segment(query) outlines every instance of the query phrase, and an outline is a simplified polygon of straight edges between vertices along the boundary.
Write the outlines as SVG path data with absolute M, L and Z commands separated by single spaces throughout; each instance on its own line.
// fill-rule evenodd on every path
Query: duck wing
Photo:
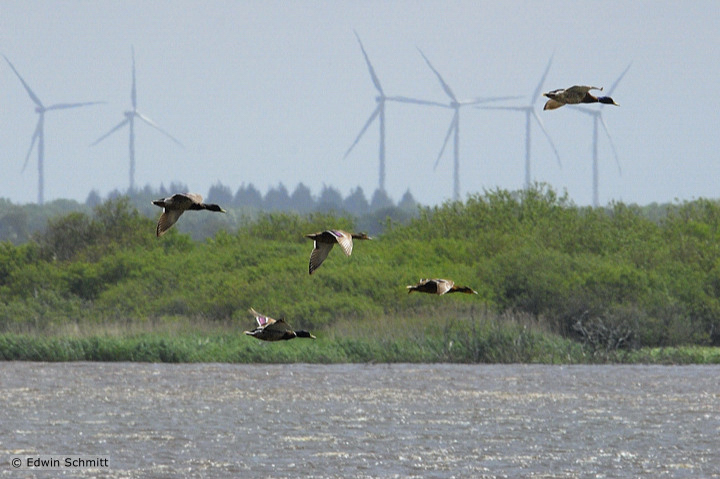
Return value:
M 582 103 L 583 101 L 589 93 L 590 90 L 602 90 L 602 88 L 591 86 L 579 85 L 575 85 L 565 90 L 565 95 L 566 103 L 571 104 L 575 104 Z
M 185 210 L 168 209 L 164 208 L 162 213 L 158 221 L 156 232 L 157 236 L 158 237 L 162 236 L 167 230 L 175 224 L 184 211 Z
M 336 234 L 336 238 L 338 243 L 342 248 L 344 252 L 347 256 L 351 255 L 353 247 L 353 243 L 352 236 L 346 232 L 340 231 L 335 231 L 332 233 Z
M 250 312 L 254 315 L 259 327 L 263 328 L 277 321 L 274 319 L 261 314 L 252 308 L 250 308 Z
M 203 202 L 203 198 L 200 194 L 192 193 L 186 193 L 181 195 L 189 199 L 194 203 L 198 204 L 202 204 Z
M 577 85 L 568 89 L 568 91 L 577 91 L 583 95 L 587 93 L 591 90 L 595 90 L 602 91 L 604 87 L 599 87 L 583 85 Z
M 559 108 L 565 104 L 556 100 L 552 99 L 549 99 L 545 104 L 543 110 L 553 110 Z
M 328 255 L 333 246 L 333 243 L 325 243 L 314 241 L 314 248 L 312 252 L 310 257 L 309 268 L 309 274 L 313 274 L 316 269 L 319 268 Z
M 287 322 L 283 318 L 275 320 L 269 318 L 272 322 L 268 323 L 265 328 L 266 330 L 275 331 L 291 331 L 291 329 Z
M 437 295 L 441 295 L 445 294 L 453 288 L 454 282 L 450 280 L 441 279 L 437 279 L 432 281 L 437 285 Z

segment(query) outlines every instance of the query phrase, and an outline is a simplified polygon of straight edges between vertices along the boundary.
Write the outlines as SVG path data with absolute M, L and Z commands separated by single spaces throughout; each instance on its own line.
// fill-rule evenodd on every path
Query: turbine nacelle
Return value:
M 137 111 L 137 101 L 135 71 L 134 48 L 132 48 L 132 73 L 131 96 L 131 103 L 132 109 L 122 112 L 125 119 L 96 140 L 91 146 L 98 144 L 116 131 L 130 124 L 129 139 L 130 143 L 129 150 L 130 167 L 129 180 L 129 190 L 134 190 L 135 155 L 134 146 L 135 142 L 134 121 L 136 118 L 147 124 L 161 133 L 170 139 L 181 147 L 183 146 L 181 142 L 175 138 L 149 118 L 141 113 Z
M 539 97 L 544 83 L 552 64 L 553 56 L 551 55 L 550 59 L 542 76 L 530 98 L 530 102 L 526 105 L 506 106 L 484 106 L 475 108 L 487 110 L 499 110 L 514 111 L 524 113 L 526 117 L 525 148 L 525 185 L 526 189 L 530 188 L 532 184 L 531 167 L 531 123 L 534 121 L 543 133 L 554 153 L 559 167 L 562 168 L 562 165 L 559 153 L 549 134 L 545 128 L 540 118 L 535 112 L 534 104 Z
M 622 172 L 618 153 L 602 114 L 602 109 L 591 109 L 576 105 L 570 107 L 577 111 L 593 117 L 593 156 L 592 160 L 593 170 L 593 207 L 599 207 L 599 160 L 598 153 L 599 127 L 603 130 L 611 147 L 620 176 Z M 619 76 L 607 92 L 608 96 L 597 98 L 602 105 L 607 104 L 618 105 L 610 97 L 620 82 L 631 67 L 632 63 L 630 63 Z
M 385 134 L 384 115 L 385 103 L 388 98 L 385 95 L 379 80 L 360 38 L 357 32 L 354 32 L 362 53 L 372 82 L 375 88 L 378 93 L 375 97 L 377 106 L 362 128 L 354 141 L 345 153 L 344 158 L 347 158 L 350 153 L 376 118 L 379 118 L 380 141 L 379 154 L 379 190 L 385 191 L 385 141 L 384 143 Z
M 503 97 L 477 98 L 469 100 L 459 100 L 451 88 L 439 72 L 433 65 L 419 47 L 418 51 L 439 82 L 441 87 L 449 99 L 448 103 L 444 106 L 454 110 L 454 114 L 447 132 L 441 149 L 434 166 L 436 168 L 452 135 L 453 139 L 453 199 L 456 201 L 460 200 L 459 148 L 459 116 L 461 107 L 482 103 L 510 99 L 515 97 Z
M 28 95 L 35 105 L 34 111 L 39 115 L 37 125 L 31 139 L 31 143 L 23 167 L 23 172 L 26 167 L 33 149 L 37 141 L 38 161 L 38 204 L 43 204 L 44 200 L 44 113 L 50 110 L 57 110 L 73 108 L 97 104 L 102 102 L 66 103 L 60 103 L 45 107 L 40 100 L 7 57 L 3 55 L 6 61 L 18 78 Z

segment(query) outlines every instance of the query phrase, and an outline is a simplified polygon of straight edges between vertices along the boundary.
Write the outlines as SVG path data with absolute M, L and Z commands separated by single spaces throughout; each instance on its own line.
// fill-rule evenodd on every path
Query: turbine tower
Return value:
M 375 71 L 371 63 L 358 34 L 354 32 L 362 52 L 373 84 L 378 93 L 376 100 L 377 106 L 368 119 L 360 131 L 355 140 L 348 149 L 343 158 L 346 159 L 375 119 L 379 117 L 379 190 L 385 191 L 385 102 L 388 101 L 446 107 L 441 103 L 400 96 L 386 96 Z
M 22 170 L 23 172 L 27 165 L 36 141 L 38 145 L 38 204 L 42 205 L 44 202 L 44 129 L 45 113 L 48 111 L 74 108 L 102 103 L 105 102 L 62 103 L 51 105 L 46 107 L 25 81 L 7 57 L 3 55 L 6 61 L 19 79 L 29 96 L 36 106 L 35 110 L 39 116 L 37 124 L 31 140 L 31 144 L 26 157 Z
M 494 101 L 498 101 L 517 98 L 513 96 L 486 98 L 478 98 L 467 100 L 458 100 L 455 94 L 437 70 L 422 51 L 418 47 L 418 50 L 426 62 L 429 67 L 434 73 L 438 79 L 445 93 L 450 99 L 449 104 L 442 104 L 445 108 L 450 108 L 454 110 L 453 116 L 442 147 L 435 164 L 436 168 L 443 154 L 451 135 L 453 134 L 454 144 L 453 183 L 453 199 L 457 202 L 460 198 L 459 169 L 459 118 L 460 108 L 464 106 L 473 105 Z
M 136 118 L 140 120 L 159 131 L 181 147 L 183 146 L 181 142 L 164 130 L 149 118 L 137 110 L 136 76 L 135 71 L 134 47 L 132 47 L 132 74 L 131 101 L 132 109 L 124 112 L 125 119 L 95 141 L 90 146 L 96 145 L 116 131 L 129 124 L 129 157 L 130 161 L 129 182 L 129 191 L 133 191 L 135 187 L 134 181 L 135 171 L 135 128 L 134 123 Z
M 520 112 L 525 114 L 525 144 L 526 148 L 525 159 L 525 188 L 529 189 L 532 183 L 531 170 L 531 129 L 532 121 L 535 121 L 547 139 L 555 154 L 559 167 L 562 168 L 560 156 L 551 138 L 535 110 L 535 104 L 541 93 L 545 81 L 552 63 L 552 55 L 536 88 L 530 98 L 530 102 L 526 105 L 522 106 L 498 106 L 476 107 L 482 109 L 489 109 L 515 111 Z
M 599 168 L 598 151 L 599 125 L 602 127 L 608 139 L 614 155 L 619 174 L 621 174 L 621 167 L 616 148 L 611 137 L 607 126 L 602 116 L 602 109 L 604 105 L 600 104 L 598 109 L 594 109 L 578 106 L 571 106 L 576 110 L 591 116 L 593 120 L 593 207 L 599 207 Z M 611 96 L 618 85 L 629 69 L 631 65 L 630 63 L 613 84 L 607 92 L 607 96 Z

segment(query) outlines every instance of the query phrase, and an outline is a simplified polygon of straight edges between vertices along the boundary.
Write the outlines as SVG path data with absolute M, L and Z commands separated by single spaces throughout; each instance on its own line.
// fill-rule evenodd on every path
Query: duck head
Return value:
M 598 97 L 598 102 L 605 104 L 609 104 L 617 106 L 620 106 L 610 97 L 605 96 L 601 97 Z
M 226 213 L 226 209 L 225 211 L 223 208 L 216 204 L 207 204 L 206 207 L 206 209 L 211 211 L 220 212 Z
M 295 331 L 295 333 L 296 337 L 301 338 L 305 338 L 316 339 L 316 337 L 308 332 L 309 331 L 302 330 L 298 330 L 300 331 Z

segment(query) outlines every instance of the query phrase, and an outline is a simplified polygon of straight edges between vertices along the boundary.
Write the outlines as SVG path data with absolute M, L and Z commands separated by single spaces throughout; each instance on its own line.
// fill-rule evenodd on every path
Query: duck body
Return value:
M 152 201 L 153 204 L 163 208 L 163 212 L 159 219 L 157 226 L 156 233 L 158 237 L 162 236 L 168 229 L 174 225 L 182 214 L 188 210 L 206 210 L 225 213 L 226 211 L 217 204 L 205 204 L 201 195 L 190 193 L 179 193 L 168 197 Z
M 577 85 L 564 89 L 558 89 L 542 94 L 549 99 L 544 106 L 543 110 L 549 110 L 556 109 L 568 104 L 597 103 L 610 104 L 618 106 L 612 98 L 607 96 L 598 97 L 590 93 L 590 90 L 597 90 L 602 91 L 602 88 L 591 86 L 581 86 Z
M 321 232 L 306 235 L 304 236 L 314 241 L 314 247 L 310 257 L 309 268 L 309 274 L 312 274 L 324 261 L 335 244 L 339 244 L 347 256 L 351 255 L 353 247 L 353 239 L 371 240 L 371 239 L 366 233 L 350 233 L 340 230 L 326 230 Z
M 255 316 L 258 326 L 254 329 L 250 331 L 244 331 L 244 334 L 254 337 L 257 339 L 270 342 L 277 341 L 290 340 L 296 338 L 305 338 L 316 339 L 316 337 L 306 331 L 302 330 L 295 331 L 282 318 L 277 320 L 261 314 L 250 307 L 250 312 Z
M 416 285 L 407 285 L 408 295 L 414 291 L 430 294 L 442 295 L 451 293 L 455 293 L 478 294 L 477 291 L 465 286 L 456 286 L 452 280 L 442 279 L 421 279 Z

